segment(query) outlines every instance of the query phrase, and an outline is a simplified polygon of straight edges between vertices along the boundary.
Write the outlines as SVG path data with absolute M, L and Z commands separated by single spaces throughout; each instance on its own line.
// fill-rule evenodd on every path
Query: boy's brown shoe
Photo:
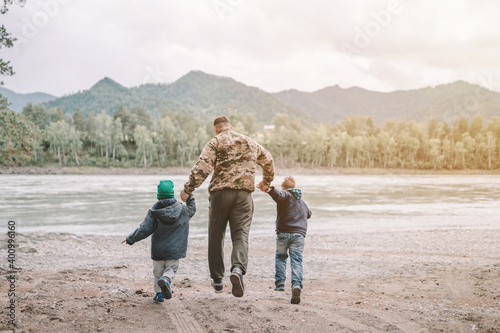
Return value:
M 298 286 L 294 286 L 292 289 L 292 294 L 291 303 L 294 304 L 299 304 L 301 300 L 300 298 L 301 292 L 301 288 Z

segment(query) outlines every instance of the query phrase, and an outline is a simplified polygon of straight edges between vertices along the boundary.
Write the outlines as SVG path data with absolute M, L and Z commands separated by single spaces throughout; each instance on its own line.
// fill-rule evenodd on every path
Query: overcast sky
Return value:
M 90 88 L 96 82 L 106 76 L 128 87 L 137 86 L 144 83 L 170 83 L 192 70 L 199 70 L 212 74 L 231 77 L 238 81 L 271 92 L 294 88 L 304 91 L 314 91 L 328 86 L 339 85 L 344 88 L 356 86 L 378 91 L 406 90 L 463 80 L 479 84 L 500 92 L 500 0 L 386 0 L 311 0 L 307 1 L 231 0 L 28 0 L 24 7 L 12 6 L 7 14 L 0 16 L 1 23 L 18 38 L 15 49 L 0 49 L 2 58 L 10 60 L 16 74 L 12 77 L 2 77 L 6 88 L 22 93 L 41 91 L 59 96 Z

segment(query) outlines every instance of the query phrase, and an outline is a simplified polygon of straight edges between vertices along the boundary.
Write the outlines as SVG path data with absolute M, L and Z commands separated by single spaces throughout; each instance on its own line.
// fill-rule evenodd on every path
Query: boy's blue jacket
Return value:
M 192 194 L 187 200 L 185 206 L 175 199 L 164 199 L 156 202 L 148 212 L 144 220 L 137 229 L 126 238 L 127 244 L 131 245 L 151 235 L 151 258 L 154 260 L 168 260 L 185 258 L 187 250 L 190 218 L 196 213 L 196 203 Z
M 301 233 L 305 238 L 307 230 L 307 221 L 312 215 L 305 202 L 301 200 L 302 194 L 300 189 L 290 189 L 283 191 L 278 191 L 272 185 L 271 189 L 268 193 L 277 204 L 277 208 L 276 231 L 282 233 Z

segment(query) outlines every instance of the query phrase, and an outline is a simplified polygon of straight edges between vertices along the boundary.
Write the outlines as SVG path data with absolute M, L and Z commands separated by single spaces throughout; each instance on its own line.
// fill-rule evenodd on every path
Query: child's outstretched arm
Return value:
M 290 195 L 286 192 L 288 191 L 281 191 L 277 190 L 274 186 L 270 186 L 270 188 L 267 192 L 272 198 L 276 202 L 285 200 Z
M 125 241 L 128 245 L 132 245 L 137 242 L 149 236 L 156 230 L 157 226 L 157 222 L 150 210 L 149 210 L 145 218 L 138 228 L 127 237 Z
M 276 190 L 274 186 L 263 184 L 265 183 L 261 182 L 255 187 L 257 188 L 261 190 L 261 191 L 269 194 L 273 199 L 273 200 L 277 202 L 286 199 L 286 195 L 287 196 L 285 191 L 280 191 Z

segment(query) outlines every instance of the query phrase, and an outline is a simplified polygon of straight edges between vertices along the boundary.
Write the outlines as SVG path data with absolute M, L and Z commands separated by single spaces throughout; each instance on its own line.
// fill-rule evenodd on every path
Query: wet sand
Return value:
M 329 234 L 308 234 L 304 254 L 304 286 L 301 304 L 290 304 L 289 273 L 285 292 L 273 291 L 275 236 L 251 237 L 249 271 L 245 277 L 246 293 L 241 299 L 231 296 L 229 278 L 224 279 L 224 292 L 216 295 L 211 289 L 206 256 L 207 242 L 206 238 L 190 239 L 188 257 L 182 260 L 173 287 L 173 298 L 162 303 L 154 303 L 148 239 L 131 246 L 119 244 L 124 237 L 63 234 L 17 234 L 16 264 L 18 268 L 16 286 L 16 332 L 277 332 L 500 332 L 500 228 L 494 226 L 489 229 L 453 229 L 376 232 L 333 231 Z M 3 278 L 1 284 L 0 328 L 7 329 L 8 311 L 4 305 L 8 304 L 7 281 Z M 1 256 L 7 258 L 6 235 L 0 237 Z M 6 260 L 2 259 L 0 266 L 2 275 L 8 275 Z M 226 261 L 229 265 L 230 246 L 227 238 Z

